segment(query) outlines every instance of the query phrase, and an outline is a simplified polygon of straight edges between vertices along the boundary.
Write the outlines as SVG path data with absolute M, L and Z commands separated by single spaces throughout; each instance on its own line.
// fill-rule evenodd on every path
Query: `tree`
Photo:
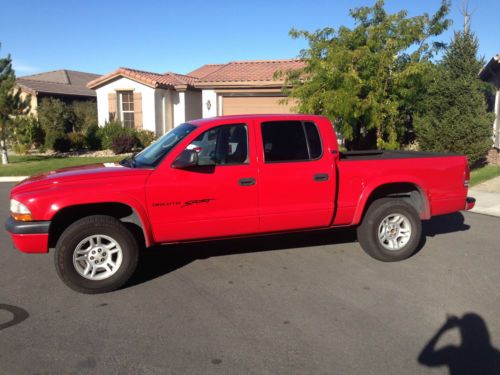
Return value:
M 349 11 L 355 25 L 353 29 L 343 26 L 337 29 L 325 28 L 314 32 L 291 30 L 290 35 L 294 38 L 304 37 L 310 46 L 301 52 L 301 56 L 307 63 L 303 69 L 285 73 L 287 86 L 285 93 L 291 98 L 298 99 L 298 110 L 304 113 L 321 114 L 330 118 L 346 142 L 347 147 L 356 149 L 369 147 L 396 148 L 409 141 L 408 135 L 412 127 L 412 117 L 425 93 L 429 72 L 432 68 L 431 58 L 443 47 L 442 43 L 430 40 L 442 33 L 451 23 L 445 18 L 449 9 L 449 2 L 444 0 L 436 13 L 430 17 L 427 13 L 409 18 L 405 9 L 391 15 L 384 10 L 384 0 L 377 0 L 373 7 L 363 7 Z
M 65 103 L 58 99 L 50 98 L 43 98 L 37 108 L 39 121 L 42 128 L 45 133 L 45 146 L 49 149 L 54 149 L 54 144 L 57 139 L 65 136 L 65 134 L 71 132 L 73 129 L 75 116 Z
M 430 85 L 428 94 L 423 102 L 421 113 L 415 119 L 417 139 L 421 148 L 430 151 L 443 151 L 454 152 L 467 155 L 469 164 L 472 165 L 483 159 L 492 145 L 491 137 L 494 114 L 488 113 L 485 92 L 487 88 L 484 83 L 479 80 L 478 73 L 485 62 L 477 58 L 478 48 L 478 40 L 466 26 L 463 31 L 454 33 L 453 39 L 437 69 L 436 74 Z
M 15 85 L 16 78 L 15 73 L 12 67 L 12 61 L 10 55 L 4 58 L 0 58 L 0 145 L 2 157 L 2 164 L 8 164 L 8 158 L 6 146 L 6 142 L 9 131 L 9 126 L 12 122 L 15 116 L 26 114 L 29 110 L 30 97 L 22 98 L 20 90 L 16 90 Z

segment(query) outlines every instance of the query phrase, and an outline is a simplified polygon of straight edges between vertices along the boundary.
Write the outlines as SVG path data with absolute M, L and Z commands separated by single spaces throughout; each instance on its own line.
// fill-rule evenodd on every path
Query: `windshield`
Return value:
M 166 155 L 183 139 L 194 130 L 196 129 L 196 126 L 188 123 L 184 123 L 177 126 L 171 130 L 149 146 L 136 155 L 133 159 L 135 167 L 156 167 Z

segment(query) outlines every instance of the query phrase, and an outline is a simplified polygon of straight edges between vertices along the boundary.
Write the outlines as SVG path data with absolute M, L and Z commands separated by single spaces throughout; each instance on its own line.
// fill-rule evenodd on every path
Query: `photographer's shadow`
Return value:
M 462 318 L 450 317 L 429 341 L 421 352 L 418 358 L 418 363 L 431 367 L 448 366 L 450 375 L 480 375 L 500 374 L 500 351 L 491 345 L 489 332 L 485 322 L 480 316 L 474 313 L 467 313 Z M 450 345 L 437 350 L 436 347 L 442 335 L 448 331 L 458 327 L 461 338 L 461 346 Z

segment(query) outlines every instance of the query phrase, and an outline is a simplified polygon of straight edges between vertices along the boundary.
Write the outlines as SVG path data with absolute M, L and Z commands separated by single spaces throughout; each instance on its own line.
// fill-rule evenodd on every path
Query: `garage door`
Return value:
M 240 96 L 236 97 L 228 96 L 222 96 L 222 111 L 223 115 L 248 114 L 272 114 L 293 113 L 290 108 L 296 105 L 293 100 L 289 100 L 288 104 L 281 104 L 280 102 L 284 97 L 270 96 Z

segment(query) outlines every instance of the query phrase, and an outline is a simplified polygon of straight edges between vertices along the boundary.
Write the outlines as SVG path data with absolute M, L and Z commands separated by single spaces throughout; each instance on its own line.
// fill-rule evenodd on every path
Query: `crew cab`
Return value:
M 23 181 L 12 189 L 10 205 L 11 213 L 6 225 L 16 248 L 25 253 L 46 253 L 54 247 L 56 269 L 62 281 L 74 290 L 85 293 L 111 292 L 126 283 L 137 266 L 139 249 L 162 244 L 352 226 L 356 227 L 360 245 L 371 257 L 384 261 L 400 261 L 415 253 L 421 238 L 421 221 L 435 216 L 473 208 L 475 199 L 467 197 L 469 174 L 466 157 L 452 154 L 394 151 L 368 151 L 340 152 L 334 128 L 326 117 L 308 115 L 241 115 L 195 120 L 177 126 L 141 152 L 120 162 L 62 169 L 34 176 Z

